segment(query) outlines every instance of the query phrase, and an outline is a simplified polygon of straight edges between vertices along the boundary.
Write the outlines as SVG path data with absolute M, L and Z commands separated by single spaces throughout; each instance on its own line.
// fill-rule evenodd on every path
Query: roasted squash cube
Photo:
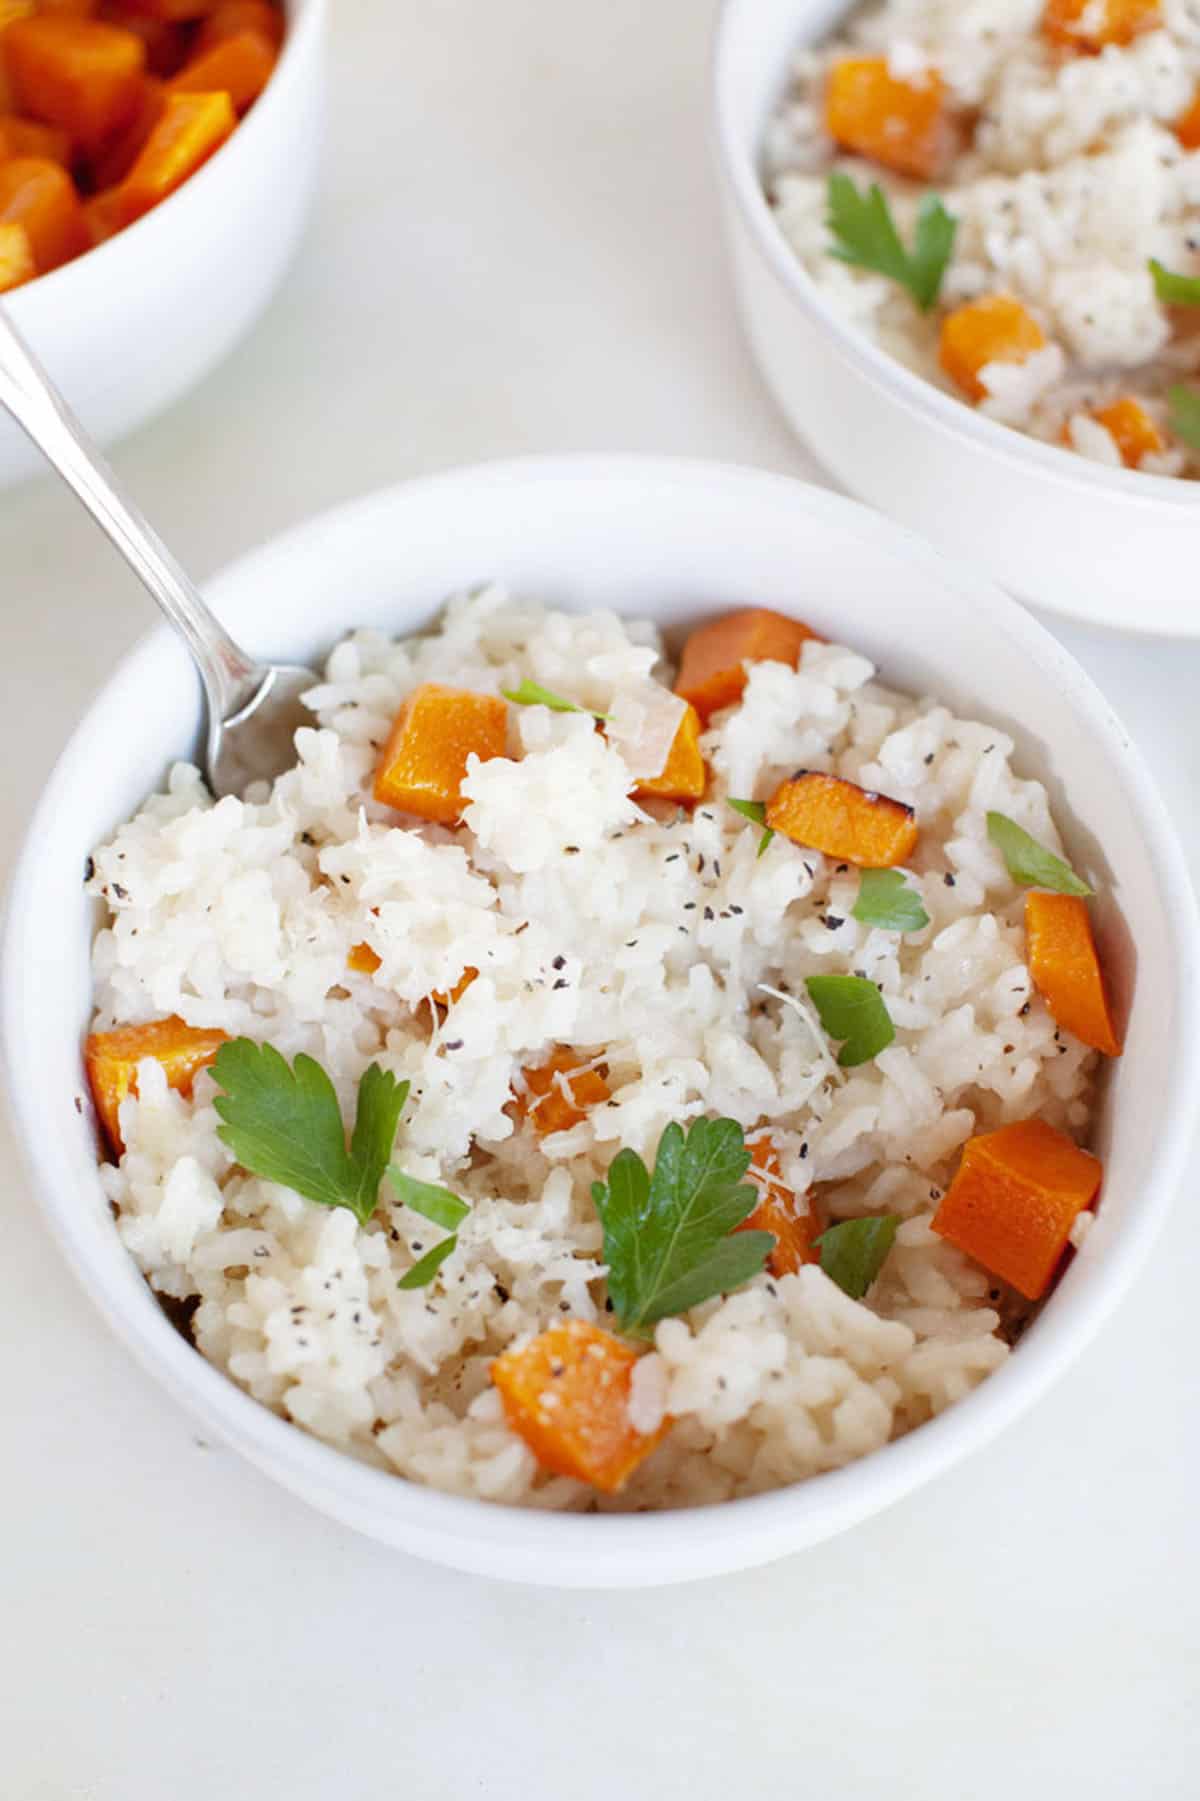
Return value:
M 361 942 L 351 947 L 347 957 L 347 966 L 352 972 L 372 975 L 381 967 L 382 960 L 370 945 L 365 942 Z
M 19 286 L 35 277 L 36 269 L 28 233 L 22 223 L 0 223 L 0 292 L 6 292 Z
M 144 46 L 135 35 L 99 21 L 39 15 L 13 23 L 0 41 L 17 109 L 67 132 L 86 153 L 94 153 L 132 118 L 138 103 L 145 59 Z
M 1061 1132 L 1036 1118 L 974 1137 L 965 1145 L 958 1171 L 932 1222 L 933 1229 L 1032 1301 L 1045 1293 L 1065 1250 L 1075 1217 L 1093 1203 L 1102 1179 L 1102 1164 Z
M 178 73 L 194 46 L 194 28 L 186 23 L 173 22 L 153 17 L 138 8 L 134 0 L 129 5 L 120 0 L 102 0 L 98 15 L 102 20 L 139 37 L 144 45 L 146 71 L 161 80 Z
M 939 346 L 939 361 L 944 371 L 976 403 L 986 397 L 987 391 L 979 373 L 991 363 L 1021 363 L 1047 343 L 1039 324 L 1017 298 L 1004 294 L 994 294 L 966 304 L 948 314 L 942 324 Z
M 701 722 L 695 707 L 689 703 L 673 740 L 664 768 L 657 777 L 639 779 L 634 791 L 635 797 L 653 797 L 684 803 L 702 800 L 707 783 L 707 770 L 699 745 Z
M 745 609 L 717 619 L 692 631 L 684 646 L 675 692 L 694 706 L 702 721 L 707 722 L 712 714 L 738 702 L 748 680 L 744 662 L 771 659 L 796 668 L 804 643 L 819 636 L 800 621 L 767 609 Z
M 110 1145 L 119 1157 L 125 1149 L 120 1134 L 119 1105 L 136 1087 L 137 1066 L 145 1058 L 154 1058 L 162 1065 L 170 1088 L 189 1095 L 195 1075 L 212 1060 L 229 1035 L 218 1029 L 192 1028 L 175 1015 L 165 1019 L 89 1035 L 83 1055 L 94 1103 Z
M 377 766 L 373 789 L 375 800 L 431 821 L 453 826 L 462 813 L 461 785 L 467 773 L 468 758 L 473 754 L 486 761 L 505 754 L 507 733 L 507 707 L 502 698 L 428 683 L 414 689 L 401 706 Z
M 491 1366 L 491 1379 L 499 1391 L 510 1428 L 523 1439 L 544 1469 L 585 1482 L 607 1493 L 615 1493 L 663 1438 L 671 1423 L 665 1420 L 655 1434 L 645 1435 L 635 1430 L 628 1417 L 633 1372 L 639 1353 L 597 1327 L 580 1320 L 567 1320 L 496 1359 Z
M 1110 432 L 1127 467 L 1138 468 L 1144 456 L 1163 453 L 1167 448 L 1166 438 L 1146 408 L 1134 397 L 1123 397 L 1094 413 L 1093 417 Z
M 229 96 L 225 93 L 168 94 L 164 111 L 119 189 L 127 223 L 139 218 L 179 188 L 225 142 L 235 127 L 236 119 Z
M 1110 1056 L 1120 1056 L 1122 1047 L 1116 1031 L 1092 931 L 1087 904 L 1082 897 L 1034 890 L 1026 896 L 1025 919 L 1030 976 L 1057 1024 L 1090 1047 Z
M 1141 34 L 1159 28 L 1163 23 L 1160 0 L 1047 0 L 1042 23 L 1043 34 L 1057 47 L 1083 54 L 1096 54 L 1109 45 L 1126 46 Z
M 246 30 L 253 30 L 264 36 L 278 49 L 284 38 L 285 24 L 282 12 L 266 0 L 222 0 L 204 19 L 196 43 L 196 50 L 202 53 L 212 48 L 217 42 Z
M 5 114 L 0 119 L 0 156 L 29 157 L 52 161 L 68 166 L 71 159 L 71 146 L 68 134 L 58 128 L 12 114 Z
M 518 1103 L 520 1112 L 531 1121 L 540 1137 L 568 1130 L 585 1119 L 589 1110 L 607 1100 L 610 1094 L 607 1082 L 598 1069 L 586 1067 L 587 1060 L 570 1048 L 563 1046 L 557 1048 L 543 1064 L 522 1070 L 524 1092 Z
M 768 1269 L 777 1277 L 795 1273 L 806 1263 L 820 1263 L 820 1254 L 814 1242 L 822 1230 L 812 1193 L 807 1196 L 808 1212 L 799 1213 L 795 1193 L 781 1180 L 778 1153 L 769 1136 L 763 1135 L 751 1144 L 751 1165 L 767 1179 L 759 1185 L 760 1200 L 754 1210 L 736 1230 L 766 1231 L 775 1238 L 775 1246 L 768 1258 Z
M 277 54 L 273 42 L 258 31 L 249 30 L 224 38 L 209 49 L 188 62 L 169 84 L 171 92 L 228 92 L 237 113 L 241 115 L 251 106 L 265 87 L 274 69 Z
M 1198 86 L 1187 109 L 1176 122 L 1173 129 L 1178 140 L 1185 149 L 1192 150 L 1200 148 L 1200 86 Z
M 60 164 L 43 159 L 17 157 L 0 163 L 0 223 L 20 224 L 26 232 L 39 275 L 55 269 L 89 247 L 90 240 L 79 197 L 70 176 Z
M 162 83 L 154 77 L 148 77 L 142 82 L 137 109 L 130 121 L 90 162 L 91 183 L 100 193 L 116 187 L 125 180 L 161 119 L 166 108 L 166 92 Z M 113 218 L 117 218 L 126 210 L 123 197 L 120 206 L 113 202 Z
M 929 180 L 941 170 L 953 154 L 956 136 L 942 77 L 932 68 L 919 77 L 903 78 L 892 74 L 886 57 L 848 57 L 838 60 L 830 70 L 825 100 L 825 125 L 830 136 L 843 147 L 899 173 L 920 180 Z
M 766 805 L 766 825 L 801 845 L 838 860 L 870 868 L 889 868 L 906 863 L 918 840 L 918 828 L 912 807 L 888 797 L 870 792 L 843 778 L 817 772 L 804 771 L 779 786 Z

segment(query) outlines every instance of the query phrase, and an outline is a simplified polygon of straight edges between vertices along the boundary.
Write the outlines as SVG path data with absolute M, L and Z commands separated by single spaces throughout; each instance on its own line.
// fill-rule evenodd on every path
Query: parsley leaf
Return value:
M 851 915 L 861 923 L 903 933 L 922 929 L 929 924 L 929 917 L 919 893 L 908 886 L 903 873 L 896 869 L 864 869 L 861 873 L 858 895 Z
M 1169 427 L 1174 434 L 1194 449 L 1200 449 L 1200 393 L 1184 384 L 1175 384 L 1167 391 L 1170 406 Z
M 852 1299 L 861 1300 L 875 1281 L 892 1247 L 900 1221 L 896 1216 L 877 1216 L 847 1220 L 829 1228 L 814 1242 L 819 1246 L 821 1269 Z
M 452 1254 L 458 1242 L 457 1228 L 471 1211 L 469 1205 L 444 1187 L 424 1182 L 409 1175 L 393 1164 L 386 1171 L 389 1183 L 403 1204 L 433 1223 L 446 1229 L 450 1235 L 421 1257 L 397 1284 L 400 1290 L 415 1290 L 428 1285 L 444 1261 Z
M 726 804 L 732 809 L 753 822 L 765 825 L 766 811 L 765 803 L 741 799 L 727 798 Z M 773 829 L 768 827 L 764 831 L 759 844 L 757 855 L 761 858 L 775 834 Z
M 1068 863 L 1042 846 L 1012 820 L 1000 812 L 988 811 L 987 816 L 988 838 L 1002 853 L 1009 874 L 1016 883 L 1082 897 L 1090 896 L 1094 891 L 1075 874 Z
M 619 1152 L 609 1167 L 607 1182 L 593 1182 L 592 1194 L 603 1228 L 609 1292 L 618 1324 L 628 1334 L 646 1337 L 657 1320 L 684 1312 L 707 1299 L 737 1287 L 761 1270 L 776 1241 L 770 1232 L 734 1232 L 757 1206 L 757 1190 L 742 1181 L 750 1162 L 742 1129 L 733 1119 L 695 1119 L 686 1135 L 677 1123 L 668 1124 L 660 1138 L 652 1177 L 641 1158 L 629 1148 Z
M 1153 257 L 1148 264 L 1153 279 L 1156 297 L 1166 303 L 1178 305 L 1200 305 L 1200 277 L 1182 275 L 1171 271 Z
M 818 1013 L 822 1027 L 831 1038 L 843 1042 L 838 1061 L 842 1067 L 853 1067 L 871 1060 L 891 1043 L 895 1036 L 895 1028 L 878 988 L 869 979 L 853 976 L 829 975 L 807 978 L 806 987 Z
M 354 1132 L 349 1152 L 335 1088 L 321 1064 L 301 1053 L 291 1067 L 274 1047 L 242 1037 L 221 1045 L 210 1071 L 222 1090 L 213 1103 L 223 1122 L 217 1133 L 243 1167 L 261 1178 L 286 1186 L 319 1205 L 347 1207 L 364 1224 L 373 1212 L 409 1087 L 372 1063 L 359 1084 Z
M 553 711 L 567 713 L 584 712 L 588 710 L 529 679 L 524 679 L 516 689 L 502 689 L 503 697 L 518 705 L 543 705 Z M 593 713 L 594 718 L 606 720 L 609 714 Z
M 928 312 L 936 303 L 953 248 L 958 223 L 934 193 L 925 193 L 919 205 L 911 253 L 906 250 L 899 235 L 886 196 L 874 182 L 863 195 L 849 175 L 839 170 L 829 175 L 827 191 L 827 222 L 834 241 L 829 253 L 845 263 L 882 274 L 905 288 L 922 311 Z

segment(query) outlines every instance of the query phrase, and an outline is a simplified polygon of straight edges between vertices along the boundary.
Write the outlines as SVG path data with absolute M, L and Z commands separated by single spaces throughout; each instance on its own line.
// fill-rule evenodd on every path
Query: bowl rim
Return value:
M 1165 1052 L 1165 1118 L 1170 1122 L 1144 1175 L 1147 1199 L 1106 1248 L 1104 1278 L 1045 1311 L 1020 1352 L 939 1417 L 850 1465 L 768 1493 L 704 1506 L 643 1514 L 552 1513 L 448 1494 L 358 1461 L 268 1410 L 182 1339 L 149 1297 L 146 1310 L 126 1308 L 127 1284 L 95 1267 L 67 1152 L 48 1122 L 55 1116 L 22 1067 L 23 1017 L 37 1006 L 36 975 L 25 941 L 34 935 L 29 900 L 61 794 L 85 779 L 93 739 L 117 689 L 133 693 L 174 636 L 165 622 L 155 625 L 124 655 L 93 697 L 54 767 L 27 828 L 10 886 L 0 961 L 0 1047 L 15 1135 L 41 1211 L 72 1270 L 118 1338 L 187 1411 L 294 1492 L 388 1542 L 454 1567 L 526 1581 L 585 1587 L 641 1586 L 754 1566 L 823 1539 L 892 1503 L 988 1441 L 1036 1400 L 1085 1347 L 1137 1275 L 1172 1203 L 1191 1149 L 1190 1109 L 1200 1086 L 1200 1041 L 1189 1040 L 1183 1024 L 1200 1006 L 1200 921 L 1182 849 L 1155 784 L 1108 702 L 1061 644 L 993 583 L 857 501 L 787 476 L 727 464 L 682 458 L 564 455 L 470 465 L 394 484 L 312 516 L 234 560 L 214 578 L 215 597 L 256 580 L 271 562 L 334 528 L 343 530 L 448 489 L 467 504 L 476 490 L 604 483 L 681 484 L 700 507 L 713 488 L 832 520 L 945 580 L 947 568 L 969 578 L 975 606 L 1042 665 L 1059 674 L 1078 727 L 1105 742 L 1136 808 L 1168 920 L 1181 1000 Z
M 83 267 L 102 272 L 99 259 L 112 260 L 107 254 L 126 244 L 133 233 L 138 246 L 146 243 L 151 230 L 176 217 L 182 197 L 197 190 L 207 192 L 218 172 L 227 169 L 234 156 L 251 156 L 265 126 L 260 121 L 277 111 L 276 90 L 290 81 L 298 60 L 322 29 L 327 0 L 282 0 L 287 16 L 287 27 L 268 85 L 225 142 L 180 187 L 132 223 L 57 268 L 35 278 L 5 296 L 5 304 L 25 329 L 36 317 L 37 296 L 51 292 L 56 299 L 65 295 L 72 280 L 83 281 Z
M 1025 473 L 1054 477 L 1059 483 L 1094 493 L 1098 490 L 1144 509 L 1194 510 L 1200 502 L 1200 485 L 1174 477 L 1103 465 L 988 418 L 903 365 L 827 302 L 787 241 L 768 204 L 757 162 L 766 115 L 760 120 L 756 150 L 748 152 L 738 128 L 731 83 L 735 36 L 748 27 L 761 0 L 722 0 L 711 37 L 709 67 L 710 134 L 720 174 L 767 268 L 795 303 L 831 341 L 838 354 L 888 398 L 911 413 Z M 810 41 L 799 22 L 804 0 L 796 0 L 797 22 L 794 49 Z M 787 79 L 786 63 L 779 70 L 779 92 Z

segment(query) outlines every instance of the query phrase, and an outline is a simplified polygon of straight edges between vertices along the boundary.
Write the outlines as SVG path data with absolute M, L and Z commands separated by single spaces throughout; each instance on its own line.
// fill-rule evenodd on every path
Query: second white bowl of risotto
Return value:
M 191 668 L 172 636 L 155 631 L 107 683 L 51 779 L 14 884 L 3 977 L 10 1088 L 51 1222 L 88 1289 L 135 1353 L 209 1426 L 315 1505 L 393 1544 L 491 1575 L 584 1585 L 659 1582 L 769 1560 L 882 1507 L 993 1434 L 1061 1370 L 1124 1289 L 1168 1203 L 1189 1141 L 1196 1086 L 1197 938 L 1188 878 L 1157 798 L 1110 709 L 1049 635 L 986 584 L 850 502 L 778 478 L 702 465 L 570 460 L 484 468 L 409 485 L 322 518 L 236 566 L 213 586 L 214 602 L 258 648 L 322 669 L 294 767 L 269 790 L 214 805 L 190 757 L 201 718 Z
M 1200 23 L 1187 0 L 889 0 L 851 6 L 824 0 L 727 0 L 715 43 L 714 98 L 727 225 L 744 321 L 762 371 L 796 430 L 849 489 L 954 550 L 969 554 L 1022 599 L 1085 621 L 1140 632 L 1198 635 L 1200 616 L 1188 576 L 1200 511 Z

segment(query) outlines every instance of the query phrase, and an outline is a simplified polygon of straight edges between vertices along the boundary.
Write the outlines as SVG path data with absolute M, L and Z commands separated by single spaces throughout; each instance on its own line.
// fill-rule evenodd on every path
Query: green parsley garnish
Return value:
M 213 1103 L 223 1122 L 217 1133 L 241 1165 L 252 1174 L 290 1188 L 319 1205 L 348 1208 L 362 1224 L 370 1218 L 376 1206 L 380 1181 L 386 1168 L 410 1086 L 372 1063 L 365 1072 L 358 1086 L 355 1124 L 349 1148 L 334 1085 L 320 1063 L 300 1053 L 291 1067 L 275 1047 L 242 1037 L 221 1045 L 210 1071 L 222 1090 Z
M 516 689 L 505 689 L 501 691 L 504 698 L 517 705 L 543 705 L 553 711 L 567 713 L 590 711 L 529 679 L 524 679 Z M 596 712 L 591 716 L 601 720 L 609 718 L 608 714 Z
M 1168 389 L 1170 431 L 1194 449 L 1200 449 L 1200 393 L 1184 384 L 1175 384 Z
M 1094 891 L 1076 875 L 1068 863 L 1043 847 L 1012 820 L 999 812 L 989 811 L 987 815 L 988 838 L 1002 853 L 1009 875 L 1019 884 L 1082 897 L 1090 896 Z
M 766 812 L 765 803 L 741 799 L 727 798 L 727 805 L 741 815 L 755 823 L 765 826 Z M 759 858 L 763 855 L 774 835 L 774 829 L 766 827 L 760 840 L 757 854 Z
M 742 1182 L 751 1160 L 741 1127 L 732 1119 L 695 1119 L 686 1135 L 677 1123 L 668 1124 L 660 1139 L 652 1178 L 641 1158 L 629 1148 L 620 1151 L 609 1167 L 607 1181 L 593 1183 L 592 1194 L 603 1228 L 609 1292 L 618 1326 L 629 1335 L 646 1337 L 656 1320 L 683 1313 L 703 1301 L 736 1288 L 760 1271 L 775 1242 L 772 1233 L 754 1231 L 734 1232 L 757 1206 L 757 1190 Z
M 1156 259 L 1150 259 L 1148 265 L 1153 278 L 1156 296 L 1165 303 L 1179 305 L 1200 305 L 1200 277 L 1182 275 L 1169 270 Z
M 426 1286 L 457 1246 L 457 1229 L 470 1211 L 469 1205 L 446 1188 L 424 1182 L 409 1175 L 393 1164 L 388 1167 L 386 1174 L 390 1185 L 402 1203 L 431 1222 L 445 1229 L 450 1235 L 427 1252 L 396 1284 L 400 1290 L 414 1290 Z
M 871 1060 L 894 1040 L 895 1028 L 878 988 L 868 979 L 855 976 L 828 975 L 807 978 L 806 987 L 818 1013 L 822 1027 L 831 1039 L 842 1042 L 838 1062 L 843 1067 L 853 1067 Z
M 877 1277 L 892 1247 L 900 1221 L 896 1216 L 877 1216 L 844 1221 L 829 1228 L 814 1242 L 819 1246 L 821 1269 L 848 1295 L 857 1301 L 863 1298 Z
M 864 924 L 902 933 L 920 930 L 929 924 L 929 916 L 924 907 L 920 894 L 908 886 L 904 874 L 897 869 L 862 869 L 857 900 L 851 911 L 854 918 Z
M 936 303 L 953 248 L 958 223 L 934 192 L 924 194 L 918 209 L 912 251 L 906 250 L 897 230 L 887 199 L 877 184 L 872 184 L 866 194 L 861 193 L 850 176 L 837 170 L 829 175 L 827 191 L 827 223 L 834 239 L 830 255 L 848 264 L 880 273 L 904 287 L 921 310 L 927 313 Z

